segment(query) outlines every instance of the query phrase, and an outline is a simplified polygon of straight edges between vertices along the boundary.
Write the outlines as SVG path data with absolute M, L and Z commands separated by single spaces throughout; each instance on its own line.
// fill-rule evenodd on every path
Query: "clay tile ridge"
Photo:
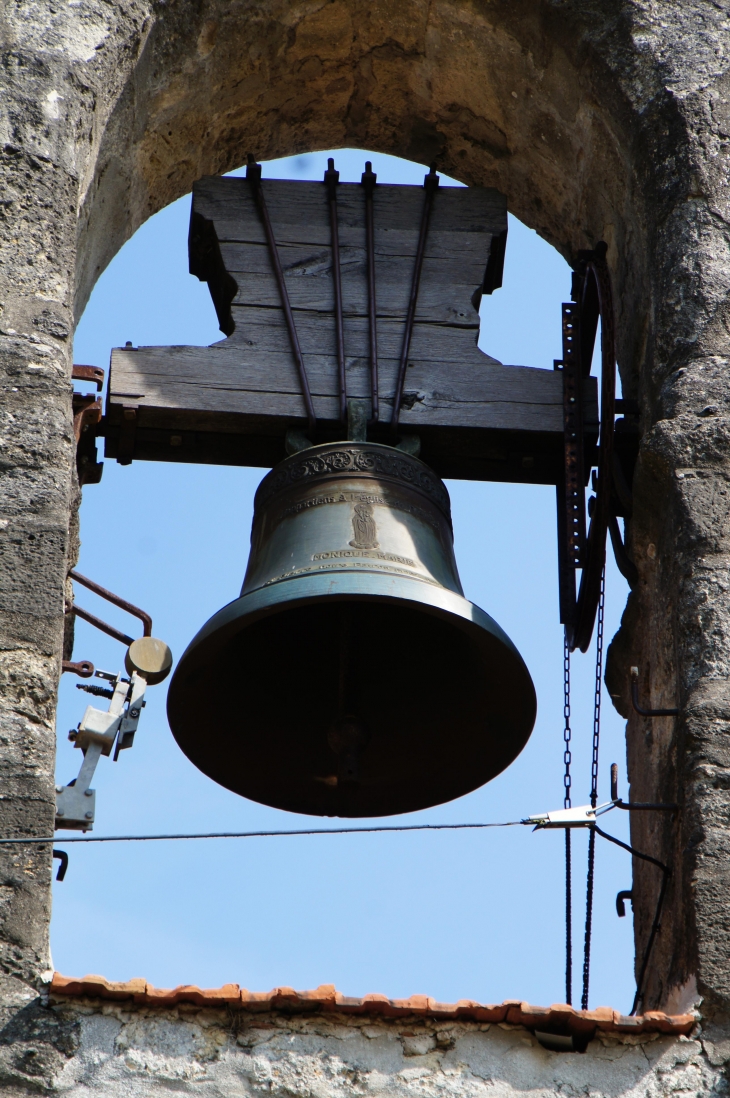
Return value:
M 203 989 L 187 984 L 171 989 L 157 989 L 139 977 L 126 982 L 111 982 L 100 976 L 90 975 L 76 979 L 54 973 L 50 988 L 51 997 L 132 1001 L 137 1005 L 168 1007 L 184 1004 L 213 1008 L 226 1006 L 250 1012 L 273 1011 L 302 1013 L 320 1011 L 382 1016 L 391 1018 L 419 1016 L 432 1019 L 503 1023 L 542 1030 L 590 1035 L 597 1030 L 609 1033 L 659 1033 L 676 1036 L 690 1034 L 697 1020 L 694 1014 L 670 1015 L 656 1011 L 633 1017 L 625 1016 L 611 1008 L 601 1007 L 591 1011 L 582 1011 L 565 1004 L 555 1004 L 545 1009 L 517 1000 L 510 1000 L 498 1005 L 483 1005 L 470 1000 L 461 1000 L 455 1004 L 443 1004 L 421 994 L 405 999 L 391 999 L 374 993 L 360 998 L 347 997 L 336 991 L 333 985 L 323 985 L 312 991 L 298 992 L 288 987 L 278 987 L 267 993 L 253 993 L 231 983 L 215 989 Z

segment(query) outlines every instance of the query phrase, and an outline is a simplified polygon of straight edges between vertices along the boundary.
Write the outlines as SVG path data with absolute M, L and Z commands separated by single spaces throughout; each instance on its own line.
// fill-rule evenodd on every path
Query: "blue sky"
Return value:
M 469 997 L 489 1003 L 515 997 L 542 1004 L 564 1000 L 563 834 L 514 828 L 505 830 L 89 846 L 71 845 L 67 880 L 54 886 L 52 945 L 55 968 L 69 976 L 96 972 L 117 980 L 141 975 L 158 986 L 236 982 L 255 991 L 286 984 L 302 990 L 330 982 L 351 996 L 376 991 L 395 997 L 424 992 L 446 1002 Z M 107 460 L 101 484 L 83 489 L 79 570 L 151 612 L 155 631 L 179 656 L 204 620 L 237 594 L 246 567 L 252 503 L 261 470 L 136 462 L 126 468 Z M 507 821 L 562 805 L 562 632 L 558 622 L 554 488 L 450 481 L 457 559 L 465 593 L 497 620 L 521 650 L 539 695 L 534 735 L 518 760 L 492 783 L 460 800 L 391 822 Z M 143 224 L 102 275 L 77 330 L 74 361 L 108 368 L 111 347 L 125 344 L 208 344 L 221 339 L 207 287 L 187 273 L 188 195 Z M 96 776 L 98 834 L 306 827 L 306 819 L 251 803 L 211 783 L 180 753 L 166 723 L 165 684 L 150 689 L 134 747 L 115 764 L 102 758 Z M 562 258 L 533 232 L 511 217 L 503 288 L 483 302 L 480 346 L 503 362 L 548 368 L 561 353 L 560 304 L 569 299 L 570 271 Z M 617 919 L 614 898 L 631 884 L 630 856 L 598 840 L 591 1003 L 629 1010 L 634 991 L 632 918 Z M 375 153 L 338 149 L 264 164 L 264 176 L 321 179 L 328 155 L 334 155 L 343 180 L 358 180 L 368 158 L 381 182 L 422 183 L 424 167 Z M 588 801 L 594 653 L 574 655 L 574 804 Z M 66 740 L 89 699 L 66 674 L 60 685 L 58 779 L 66 783 L 78 770 L 80 753 Z M 618 761 L 626 793 L 624 727 L 605 693 L 600 778 L 607 798 L 609 763 Z M 74 656 L 113 671 L 122 667 L 122 647 L 79 621 Z M 587 836 L 574 837 L 576 975 L 581 971 Z M 617 629 L 628 588 L 609 559 L 607 582 L 606 640 Z M 128 631 L 136 631 L 130 619 L 79 587 L 77 601 Z M 606 820 L 612 833 L 627 838 L 626 814 L 615 813 Z

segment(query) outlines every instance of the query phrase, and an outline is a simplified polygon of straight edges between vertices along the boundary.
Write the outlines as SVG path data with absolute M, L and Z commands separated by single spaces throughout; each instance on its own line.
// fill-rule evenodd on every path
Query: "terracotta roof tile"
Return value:
M 187 1002 L 202 1007 L 230 1006 L 248 1012 L 266 1011 L 305 1012 L 314 1010 L 356 1014 L 379 1015 L 392 1018 L 417 1015 L 428 1018 L 513 1024 L 548 1032 L 562 1031 L 584 1037 L 590 1036 L 597 1030 L 608 1033 L 660 1033 L 677 1036 L 690 1033 L 698 1020 L 693 1014 L 669 1015 L 655 1010 L 636 1017 L 630 1017 L 606 1007 L 584 1012 L 559 1003 L 546 1008 L 533 1006 L 519 1000 L 508 1000 L 498 1005 L 483 1005 L 470 1000 L 461 1000 L 455 1004 L 443 1004 L 423 995 L 391 1000 L 381 994 L 370 994 L 360 998 L 347 997 L 337 992 L 333 985 L 323 985 L 312 991 L 298 992 L 288 987 L 278 987 L 267 993 L 252 993 L 232 983 L 216 989 L 202 989 L 188 984 L 171 989 L 157 989 L 139 977 L 124 983 L 114 983 L 94 974 L 76 980 L 55 972 L 50 987 L 51 996 L 132 1001 L 140 1005 L 168 1007 Z

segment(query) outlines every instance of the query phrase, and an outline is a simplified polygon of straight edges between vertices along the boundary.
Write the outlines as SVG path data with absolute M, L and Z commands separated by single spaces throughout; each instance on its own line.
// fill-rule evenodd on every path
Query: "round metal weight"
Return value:
M 144 677 L 149 685 L 154 685 L 163 681 L 169 675 L 173 662 L 173 658 L 170 648 L 161 640 L 151 637 L 143 637 L 134 641 L 129 647 L 125 657 L 125 667 L 129 674 L 135 671 Z
M 168 695 L 168 714 L 175 739 L 194 764 L 220 784 L 248 798 L 282 809 L 316 815 L 350 817 L 382 816 L 418 810 L 458 797 L 484 784 L 508 766 L 525 746 L 535 720 L 536 698 L 528 670 L 511 641 L 491 618 L 463 597 L 454 560 L 448 496 L 444 485 L 425 464 L 390 447 L 363 443 L 342 443 L 313 447 L 282 462 L 263 481 L 256 496 L 251 554 L 241 597 L 217 613 L 193 640 L 176 667 Z

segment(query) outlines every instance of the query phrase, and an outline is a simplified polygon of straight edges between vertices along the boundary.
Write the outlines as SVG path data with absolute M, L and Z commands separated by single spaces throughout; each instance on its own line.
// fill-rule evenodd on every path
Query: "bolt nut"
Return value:
M 93 791 L 91 789 L 87 789 L 83 792 L 85 796 L 90 797 L 93 795 Z
M 89 811 L 85 813 L 85 818 L 90 820 L 93 819 L 93 812 Z
M 138 708 L 135 708 L 130 710 L 130 715 L 133 719 L 137 719 L 139 716 L 140 712 Z
M 58 817 L 62 817 L 65 815 L 64 810 L 60 809 L 58 810 L 57 810 L 56 814 Z
M 56 786 L 56 793 L 59 794 L 63 792 L 63 786 Z

